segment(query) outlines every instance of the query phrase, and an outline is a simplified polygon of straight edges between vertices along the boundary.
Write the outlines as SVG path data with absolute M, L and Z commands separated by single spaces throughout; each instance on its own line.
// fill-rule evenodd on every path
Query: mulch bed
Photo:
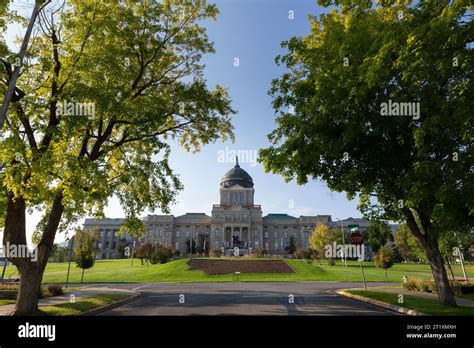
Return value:
M 241 274 L 248 273 L 296 273 L 287 263 L 282 260 L 217 260 L 197 259 L 193 259 L 188 262 L 188 265 L 194 270 L 200 270 L 205 272 L 209 275 L 218 275 L 233 274 L 236 272 L 240 272 Z

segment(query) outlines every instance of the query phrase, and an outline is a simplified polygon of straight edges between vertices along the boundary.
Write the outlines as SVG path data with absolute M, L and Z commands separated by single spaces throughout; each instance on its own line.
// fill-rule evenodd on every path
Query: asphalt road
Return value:
M 133 302 L 100 314 L 107 316 L 119 316 L 123 315 L 138 316 L 181 315 L 318 315 L 324 316 L 333 315 L 343 316 L 396 315 L 393 312 L 356 300 L 341 296 L 335 293 L 336 290 L 357 287 L 361 287 L 361 283 L 319 282 L 235 282 L 231 283 L 150 283 L 114 284 L 113 287 L 131 289 L 141 293 L 142 298 Z M 369 287 L 385 285 L 388 283 L 370 283 Z M 113 284 L 107 284 L 108 288 Z

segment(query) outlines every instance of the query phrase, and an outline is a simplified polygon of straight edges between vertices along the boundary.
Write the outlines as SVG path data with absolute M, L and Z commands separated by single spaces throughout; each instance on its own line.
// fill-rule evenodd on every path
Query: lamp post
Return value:
M 341 256 L 343 262 L 343 266 L 346 268 L 347 268 L 347 264 L 345 256 L 345 239 L 343 225 L 342 220 L 338 218 L 337 221 L 341 222 L 340 223 L 341 230 L 342 236 L 343 246 Z
M 468 280 L 464 265 L 463 255 L 461 250 L 462 246 L 461 243 L 456 249 L 460 260 L 461 266 L 463 272 L 464 280 Z M 454 236 L 457 237 L 456 231 L 455 233 L 454 231 Z
M 68 266 L 67 277 L 65 287 L 67 290 L 68 285 L 70 270 L 71 263 L 73 250 L 74 240 L 68 237 L 67 239 L 69 247 L 69 259 Z

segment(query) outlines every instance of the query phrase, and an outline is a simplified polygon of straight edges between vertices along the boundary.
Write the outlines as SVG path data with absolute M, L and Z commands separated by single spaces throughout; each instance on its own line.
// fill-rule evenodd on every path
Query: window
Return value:
M 175 250 L 179 250 L 179 242 L 176 242 L 175 245 Z
M 179 238 L 180 236 L 180 232 L 178 231 L 176 231 L 176 237 Z
M 286 232 L 284 232 L 284 238 L 288 238 L 288 233 Z
M 276 231 L 274 234 L 274 238 L 278 238 L 278 234 Z
M 102 259 L 106 259 L 106 253 L 102 253 Z
M 241 191 L 240 196 L 240 204 L 244 204 L 244 195 Z
M 230 202 L 231 204 L 235 204 L 236 202 L 235 192 L 231 192 L 230 195 Z
M 185 235 L 186 233 L 186 237 L 189 237 L 189 231 L 186 231 Z
M 219 237 L 219 229 L 215 229 L 215 236 L 216 238 Z
M 115 240 L 112 244 L 112 249 L 114 249 L 115 251 L 117 243 Z
M 109 241 L 106 241 L 105 244 L 105 249 L 109 249 Z
M 99 242 L 98 245 L 98 249 L 102 249 L 102 242 Z
M 219 248 L 219 242 L 217 241 L 216 240 L 214 244 L 216 249 Z
M 264 233 L 265 238 L 268 238 L 269 237 L 269 233 L 267 232 Z

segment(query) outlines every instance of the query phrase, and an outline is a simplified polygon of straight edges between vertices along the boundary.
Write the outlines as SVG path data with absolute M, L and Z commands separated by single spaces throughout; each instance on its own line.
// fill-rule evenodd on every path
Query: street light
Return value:
M 68 266 L 67 277 L 65 287 L 67 290 L 68 284 L 70 271 L 71 259 L 72 259 L 73 245 L 74 244 L 73 239 L 70 239 L 69 237 L 65 240 L 67 240 L 69 247 L 69 259 Z
M 457 252 L 457 256 L 459 256 L 460 261 L 462 270 L 463 272 L 463 274 L 464 278 L 467 282 L 468 278 L 465 270 L 463 256 L 461 249 L 462 247 L 461 243 L 458 247 L 455 247 L 455 251 Z M 454 236 L 457 237 L 456 231 L 455 233 L 454 231 Z M 459 242 L 459 239 L 458 240 Z
M 345 238 L 344 233 L 342 219 L 341 221 L 338 217 L 337 220 L 338 221 L 340 222 L 342 237 L 343 245 L 341 257 L 344 264 L 343 264 L 347 269 L 347 264 L 345 256 Z

